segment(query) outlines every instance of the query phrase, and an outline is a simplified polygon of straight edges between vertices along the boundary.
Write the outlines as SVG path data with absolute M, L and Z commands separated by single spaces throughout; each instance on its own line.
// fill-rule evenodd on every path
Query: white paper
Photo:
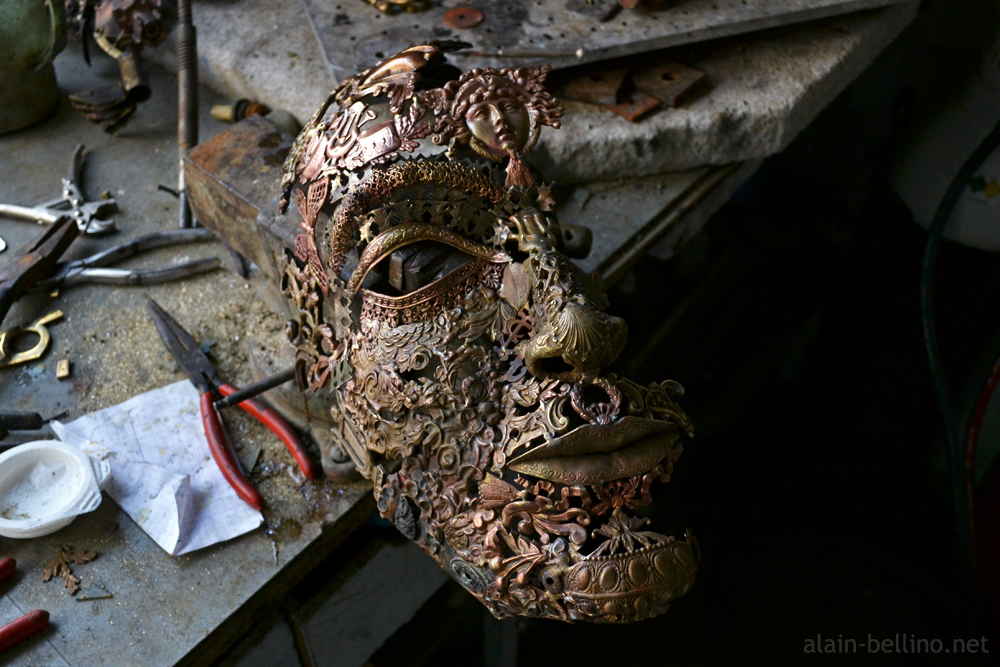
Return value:
M 62 441 L 110 464 L 112 477 L 103 488 L 141 528 L 172 556 L 188 553 L 251 531 L 263 522 L 262 514 L 242 501 L 223 477 L 211 455 L 201 420 L 198 390 L 186 380 L 135 397 L 118 405 L 85 416 L 68 424 L 52 422 L 53 429 Z

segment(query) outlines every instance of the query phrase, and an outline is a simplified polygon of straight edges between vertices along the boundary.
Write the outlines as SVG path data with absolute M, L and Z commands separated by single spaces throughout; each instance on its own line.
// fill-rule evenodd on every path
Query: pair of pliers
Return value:
M 236 387 L 224 382 L 219 378 L 213 365 L 194 339 L 148 295 L 144 295 L 148 311 L 165 345 L 200 393 L 200 410 L 203 424 L 211 453 L 224 477 L 240 498 L 259 511 L 264 507 L 263 498 L 244 476 L 215 404 L 216 394 L 227 396 L 238 391 Z M 292 455 L 307 479 L 316 479 L 317 470 L 292 428 L 277 412 L 253 399 L 246 399 L 238 405 L 279 437 Z
M 49 275 L 35 284 L 32 290 L 43 291 L 89 283 L 128 285 L 143 285 L 161 283 L 191 276 L 218 268 L 220 264 L 219 258 L 209 258 L 157 269 L 129 269 L 107 268 L 111 265 L 155 248 L 186 243 L 214 241 L 216 237 L 208 228 L 195 228 L 152 233 L 129 242 L 117 245 L 85 258 L 57 263 Z
M 50 614 L 44 610 L 34 610 L 0 627 L 0 654 L 13 647 L 47 627 Z M 0 558 L 0 584 L 4 583 L 13 573 L 16 567 L 16 561 L 10 557 Z
M 80 230 L 89 235 L 104 235 L 115 231 L 114 220 L 105 219 L 107 215 L 117 210 L 116 199 L 109 197 L 95 201 L 87 201 L 82 193 L 80 185 L 85 158 L 85 147 L 81 144 L 75 149 L 67 177 L 62 179 L 62 197 L 31 207 L 6 204 L 0 204 L 0 215 L 7 217 L 35 222 L 39 224 L 54 224 L 66 219 L 72 219 Z
M 51 270 L 79 233 L 79 229 L 72 219 L 66 218 L 48 227 L 36 240 L 28 244 L 17 253 L 9 257 L 0 269 L 0 324 L 12 305 Z

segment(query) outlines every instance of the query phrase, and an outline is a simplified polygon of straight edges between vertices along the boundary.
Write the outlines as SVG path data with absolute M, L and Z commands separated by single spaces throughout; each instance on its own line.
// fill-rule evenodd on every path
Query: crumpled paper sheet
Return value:
M 201 420 L 198 391 L 187 379 L 134 397 L 120 404 L 85 416 L 68 424 L 52 421 L 52 428 L 61 440 L 111 464 L 111 479 L 102 487 L 134 521 L 170 555 L 182 555 L 233 538 L 259 527 L 263 520 L 262 514 L 242 501 L 223 477 L 211 455 Z

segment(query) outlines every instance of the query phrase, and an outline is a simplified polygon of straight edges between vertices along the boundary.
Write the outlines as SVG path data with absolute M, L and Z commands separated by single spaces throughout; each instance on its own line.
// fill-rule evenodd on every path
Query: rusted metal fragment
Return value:
M 636 89 L 648 95 L 673 108 L 680 106 L 695 93 L 707 82 L 707 75 L 699 70 L 672 62 L 668 62 L 633 74 L 633 82 Z
M 281 166 L 291 147 L 294 138 L 269 120 L 258 115 L 251 115 L 193 149 L 185 158 L 185 184 L 192 212 L 201 224 L 213 230 L 233 248 L 269 273 L 273 273 L 272 266 L 257 230 L 256 220 L 261 211 L 274 196 L 281 178 Z
M 446 12 L 444 16 L 444 23 L 449 27 L 456 29 L 466 29 L 474 27 L 482 23 L 484 19 L 483 11 L 472 7 L 463 6 L 451 9 Z
M 558 91 L 558 97 L 580 102 L 596 104 L 616 104 L 628 73 L 627 68 L 618 68 L 614 69 L 582 73 L 564 84 Z
M 619 104 L 604 104 L 605 108 L 625 118 L 631 122 L 636 122 L 644 116 L 655 109 L 660 106 L 660 101 L 638 90 L 634 90 Z

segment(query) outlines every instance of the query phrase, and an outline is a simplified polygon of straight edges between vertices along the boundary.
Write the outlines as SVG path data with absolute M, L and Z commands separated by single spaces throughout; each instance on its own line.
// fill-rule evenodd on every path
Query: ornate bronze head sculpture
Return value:
M 342 83 L 303 129 L 287 162 L 281 206 L 288 207 L 293 191 L 303 230 L 286 262 L 282 288 L 299 313 L 287 328 L 297 351 L 300 384 L 329 398 L 336 441 L 373 485 L 379 511 L 434 558 L 498 617 L 521 615 L 579 621 L 627 622 L 658 615 L 693 585 L 696 569 L 694 543 L 649 531 L 641 509 L 651 504 L 658 483 L 668 482 L 691 424 L 674 400 L 683 390 L 674 382 L 644 386 L 601 372 L 620 352 L 628 332 L 624 321 L 603 312 L 605 297 L 561 252 L 562 229 L 549 213 L 549 192 L 519 158 L 535 144 L 541 125 L 559 126 L 560 106 L 542 87 L 548 67 L 460 72 L 444 62 L 444 53 L 466 45 L 454 41 L 415 46 Z M 427 136 L 448 151 L 431 157 L 401 157 Z

